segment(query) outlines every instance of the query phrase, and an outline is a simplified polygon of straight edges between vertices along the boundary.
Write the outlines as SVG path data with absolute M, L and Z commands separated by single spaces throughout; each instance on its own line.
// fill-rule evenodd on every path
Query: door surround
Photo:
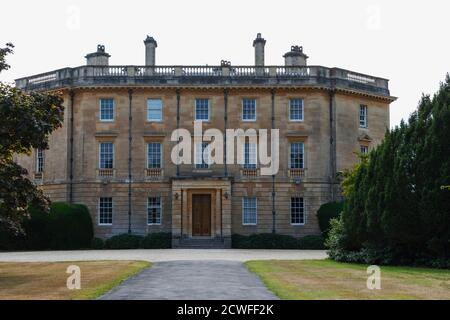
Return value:
M 192 238 L 192 195 L 199 194 L 207 194 L 211 195 L 211 237 L 205 236 L 199 238 L 222 239 L 227 247 L 231 247 L 231 178 L 225 178 L 206 177 L 198 178 L 189 178 L 183 177 L 181 178 L 172 178 L 172 218 L 172 244 L 174 248 L 179 247 L 182 239 Z

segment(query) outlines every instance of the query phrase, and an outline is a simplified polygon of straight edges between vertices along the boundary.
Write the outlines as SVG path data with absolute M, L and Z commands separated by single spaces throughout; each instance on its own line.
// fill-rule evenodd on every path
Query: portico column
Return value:
M 182 189 L 182 193 L 181 197 L 182 201 L 182 210 L 181 212 L 183 224 L 183 229 L 182 236 L 184 235 L 185 237 L 191 235 L 191 225 L 189 220 L 188 195 L 187 191 L 186 189 Z
M 221 198 L 221 189 L 219 188 L 217 189 L 216 190 L 215 204 L 214 217 L 214 237 L 221 236 L 222 232 L 221 227 L 221 218 L 222 214 L 221 209 L 221 203 L 222 199 Z

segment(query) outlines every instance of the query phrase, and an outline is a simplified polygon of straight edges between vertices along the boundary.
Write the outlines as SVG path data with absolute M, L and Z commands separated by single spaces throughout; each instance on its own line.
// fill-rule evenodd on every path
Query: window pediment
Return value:
M 95 135 L 96 138 L 114 138 L 118 136 L 118 132 L 114 131 L 103 131 L 99 132 L 96 132 Z
M 144 141 L 163 141 L 167 134 L 164 132 L 145 132 L 143 135 Z
M 287 139 L 293 141 L 303 141 L 307 140 L 308 136 L 309 135 L 304 133 L 306 132 L 302 132 L 290 131 L 291 132 L 287 132 L 286 135 Z
M 363 142 L 369 142 L 369 144 L 372 140 L 372 139 L 368 134 L 364 133 L 358 137 L 358 141 Z

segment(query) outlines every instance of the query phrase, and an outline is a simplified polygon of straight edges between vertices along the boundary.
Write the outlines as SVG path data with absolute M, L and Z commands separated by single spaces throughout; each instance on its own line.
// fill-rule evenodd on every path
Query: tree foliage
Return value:
M 317 216 L 319 224 L 322 234 L 323 237 L 326 238 L 330 228 L 330 221 L 335 218 L 339 217 L 343 209 L 344 201 L 341 201 L 337 202 L 332 202 L 324 203 L 324 204 L 320 206 L 319 210 L 317 212 Z
M 332 231 L 333 241 L 329 241 L 332 257 L 343 260 L 347 257 L 356 257 L 355 253 L 365 252 L 363 260 L 370 263 L 414 263 L 427 264 L 431 261 L 448 261 L 450 257 L 450 191 L 444 187 L 450 184 L 450 78 L 447 74 L 445 82 L 441 84 L 440 89 L 433 97 L 423 96 L 416 111 L 411 115 L 407 123 L 403 122 L 397 127 L 386 133 L 384 141 L 373 151 L 365 161 L 361 161 L 351 172 L 347 173 L 342 185 L 346 199 L 341 219 L 341 224 L 335 223 L 337 230 Z M 346 256 L 342 251 L 353 252 Z
M 58 95 L 33 92 L 25 92 L 9 85 L 0 83 L 0 228 L 13 230 L 15 232 L 21 231 L 20 225 L 24 218 L 29 216 L 29 206 L 33 205 L 47 211 L 49 201 L 40 190 L 35 187 L 31 181 L 26 178 L 27 171 L 12 160 L 14 154 L 29 154 L 33 148 L 48 149 L 48 137 L 50 133 L 62 125 L 63 113 L 62 99 Z M 12 53 L 13 45 L 8 43 L 5 48 L 0 48 L 0 73 L 10 67 L 6 62 L 6 56 Z

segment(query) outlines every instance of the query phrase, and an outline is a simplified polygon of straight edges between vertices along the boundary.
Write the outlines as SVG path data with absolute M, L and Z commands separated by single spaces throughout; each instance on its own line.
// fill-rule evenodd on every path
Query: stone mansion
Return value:
M 396 99 L 389 94 L 388 80 L 338 68 L 307 65 L 308 57 L 300 46 L 292 46 L 284 56 L 284 66 L 266 66 L 264 60 L 265 39 L 259 33 L 253 42 L 255 61 L 253 66 L 236 66 L 225 60 L 215 66 L 159 66 L 155 58 L 157 43 L 151 36 L 145 39 L 145 66 L 111 66 L 104 46 L 99 45 L 96 52 L 86 55 L 87 65 L 61 69 L 16 80 L 16 88 L 61 93 L 64 100 L 65 113 L 63 126 L 50 136 L 50 149 L 34 151 L 31 156 L 17 155 L 15 160 L 27 169 L 30 177 L 54 201 L 66 201 L 85 204 L 91 212 L 96 236 L 104 238 L 123 233 L 144 234 L 155 232 L 171 232 L 173 247 L 191 246 L 197 242 L 214 244 L 219 247 L 230 247 L 232 234 L 279 233 L 298 237 L 320 233 L 316 213 L 321 204 L 341 198 L 335 174 L 354 165 L 358 160 L 356 152 L 367 152 L 380 143 L 389 124 L 389 104 Z M 248 139 L 243 144 L 243 164 L 209 164 L 202 155 L 208 145 L 208 141 L 193 144 L 192 153 L 195 163 L 173 163 L 171 153 L 177 142 L 170 139 L 174 130 L 184 128 L 193 134 L 195 121 L 202 121 L 203 131 L 213 127 L 224 132 L 228 129 L 279 129 L 279 170 L 273 175 L 262 175 L 255 144 Z

